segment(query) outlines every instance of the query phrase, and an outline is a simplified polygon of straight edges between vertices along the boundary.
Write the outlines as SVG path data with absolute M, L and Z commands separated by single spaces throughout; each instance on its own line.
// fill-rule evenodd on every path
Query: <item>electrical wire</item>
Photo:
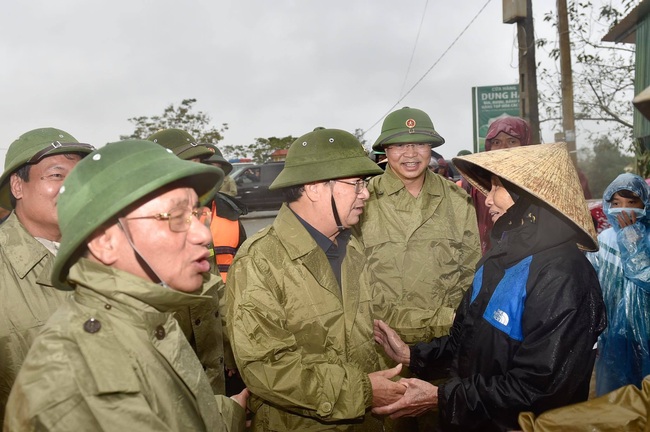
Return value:
M 428 5 L 428 0 L 425 2 L 425 6 L 422 15 L 416 38 L 412 52 L 407 69 L 402 86 L 398 95 L 401 96 L 403 92 L 406 85 L 411 66 L 413 61 L 416 50 L 425 16 Z
M 396 102 L 391 106 L 389 110 L 378 119 L 372 126 L 363 131 L 364 134 L 372 129 L 384 119 L 388 114 L 392 112 L 394 108 L 416 88 L 432 70 L 445 56 L 469 28 L 485 9 L 492 0 L 487 0 L 485 4 L 481 8 L 460 33 L 434 63 L 412 87 Z

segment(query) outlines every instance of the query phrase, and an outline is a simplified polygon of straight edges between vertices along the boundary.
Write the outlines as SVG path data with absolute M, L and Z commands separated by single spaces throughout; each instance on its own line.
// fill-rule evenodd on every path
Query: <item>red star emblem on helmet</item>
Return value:
M 407 119 L 405 123 L 408 128 L 414 128 L 416 125 L 416 121 L 413 119 Z

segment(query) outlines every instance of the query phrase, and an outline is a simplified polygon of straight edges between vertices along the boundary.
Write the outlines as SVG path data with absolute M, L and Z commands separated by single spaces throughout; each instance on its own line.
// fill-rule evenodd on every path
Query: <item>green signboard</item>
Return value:
M 485 150 L 485 138 L 488 128 L 492 121 L 500 117 L 507 116 L 520 116 L 519 105 L 519 88 L 517 84 L 511 85 L 476 87 L 472 87 L 473 116 L 474 152 L 481 152 Z

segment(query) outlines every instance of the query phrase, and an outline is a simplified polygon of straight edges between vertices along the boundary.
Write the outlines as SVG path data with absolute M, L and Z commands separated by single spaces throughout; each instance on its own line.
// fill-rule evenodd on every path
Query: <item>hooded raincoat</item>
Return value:
M 595 358 L 595 343 L 606 324 L 605 310 L 596 274 L 584 255 L 577 247 L 574 229 L 549 210 L 521 198 L 494 224 L 492 249 L 481 259 L 471 290 L 467 292 L 458 310 L 450 335 L 411 347 L 411 371 L 427 379 L 446 371 L 450 365 L 452 377 L 438 388 L 440 418 L 445 430 L 472 431 L 503 431 L 517 428 L 517 415 L 523 411 L 541 412 L 587 399 L 591 373 Z
M 373 338 L 372 306 L 366 260 L 358 240 L 350 237 L 342 265 L 340 287 L 324 252 L 290 209 L 284 203 L 272 225 L 248 239 L 239 250 L 229 271 L 226 296 L 228 333 L 239 371 L 251 394 L 249 406 L 253 413 L 252 431 L 382 430 L 382 423 L 367 411 L 372 403 L 372 389 L 368 374 L 379 369 Z
M 412 196 L 388 165 L 385 173 L 372 179 L 368 187 L 370 194 L 359 224 L 362 239 L 369 262 L 373 288 L 378 294 L 375 298 L 376 308 L 386 311 L 395 311 L 402 307 L 420 308 L 421 316 L 416 320 L 412 310 L 407 314 L 394 313 L 390 318 L 379 311 L 377 317 L 382 319 L 398 332 L 406 343 L 412 343 L 447 334 L 452 323 L 452 317 L 465 292 L 471 285 L 475 266 L 480 256 L 475 212 L 467 195 L 454 184 L 427 170 L 422 190 L 417 198 Z
M 0 423 L 4 417 L 5 408 L 13 382 L 34 339 L 50 317 L 69 295 L 53 287 L 50 280 L 51 265 L 54 257 L 40 242 L 27 232 L 13 211 L 6 221 L 0 225 Z
M 598 395 L 602 395 L 622 386 L 630 384 L 640 386 L 644 376 L 650 374 L 650 229 L 650 189 L 642 178 L 632 174 L 621 174 L 605 190 L 603 198 L 603 210 L 612 226 L 598 235 L 599 251 L 587 255 L 598 274 L 608 314 L 608 327 L 599 340 L 598 348 L 599 354 L 596 364 L 596 389 Z M 621 229 L 615 215 L 606 215 L 611 207 L 610 201 L 615 193 L 624 189 L 635 193 L 643 203 L 648 216 L 637 218 L 637 223 Z
M 64 431 L 93 430 L 116 431 L 241 431 L 244 425 L 244 411 L 234 400 L 221 396 L 214 396 L 207 377 L 170 311 L 175 307 L 210 301 L 210 297 L 188 294 L 169 289 L 116 269 L 82 258 L 70 268 L 69 278 L 76 286 L 73 296 L 57 310 L 35 341 L 25 361 L 10 395 L 4 428 L 11 431 L 35 430 Z

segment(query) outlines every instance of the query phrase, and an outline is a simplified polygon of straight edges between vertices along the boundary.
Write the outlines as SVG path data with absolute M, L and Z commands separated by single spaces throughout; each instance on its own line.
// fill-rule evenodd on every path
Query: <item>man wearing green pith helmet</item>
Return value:
M 214 395 L 207 376 L 171 313 L 175 308 L 212 301 L 204 292 L 203 281 L 210 268 L 208 246 L 210 242 L 209 212 L 198 205 L 222 180 L 223 172 L 217 168 L 181 160 L 155 143 L 134 140 L 109 144 L 90 154 L 75 167 L 61 187 L 57 207 L 61 235 L 61 245 L 52 269 L 52 282 L 57 289 L 75 292 L 53 315 L 34 342 L 13 387 L 7 407 L 4 430 L 102 430 L 243 431 L 247 391 L 232 398 Z
M 295 140 L 288 151 L 285 166 L 270 188 L 284 189 L 285 201 L 272 225 L 248 239 L 239 250 L 230 269 L 226 290 L 227 328 L 238 369 L 251 393 L 252 431 L 322 431 L 383 430 L 382 420 L 372 416 L 370 409 L 400 398 L 406 388 L 390 380 L 399 370 L 380 371 L 372 330 L 372 303 L 366 261 L 358 240 L 352 236 L 349 229 L 358 222 L 368 196 L 366 177 L 383 172 L 367 156 L 359 141 L 351 134 L 342 130 L 319 128 Z
M 0 206 L 11 211 L 6 221 L 0 225 L 0 425 L 4 416 L 5 408 L 11 387 L 33 340 L 50 316 L 68 295 L 53 288 L 50 279 L 52 261 L 57 253 L 61 237 L 55 207 L 59 189 L 63 181 L 79 160 L 94 149 L 91 145 L 80 143 L 67 132 L 53 128 L 40 128 L 24 133 L 9 146 L 5 160 L 5 168 L 0 178 Z
M 387 163 L 385 173 L 372 179 L 368 187 L 370 195 L 358 226 L 366 255 L 369 260 L 373 287 L 379 295 L 374 297 L 390 310 L 397 310 L 401 307 L 419 308 L 420 313 L 394 314 L 390 317 L 383 317 L 400 335 L 406 343 L 414 343 L 447 334 L 452 324 L 454 313 L 465 292 L 471 285 L 475 266 L 480 256 L 480 249 L 474 209 L 467 194 L 454 184 L 430 171 L 428 167 L 433 148 L 442 145 L 445 141 L 435 129 L 430 117 L 422 110 L 406 107 L 395 111 L 385 118 L 380 135 L 373 146 L 373 151 L 386 151 Z M 418 430 L 416 425 L 397 425 L 398 430 Z M 383 356 L 384 366 L 393 366 L 393 361 Z

